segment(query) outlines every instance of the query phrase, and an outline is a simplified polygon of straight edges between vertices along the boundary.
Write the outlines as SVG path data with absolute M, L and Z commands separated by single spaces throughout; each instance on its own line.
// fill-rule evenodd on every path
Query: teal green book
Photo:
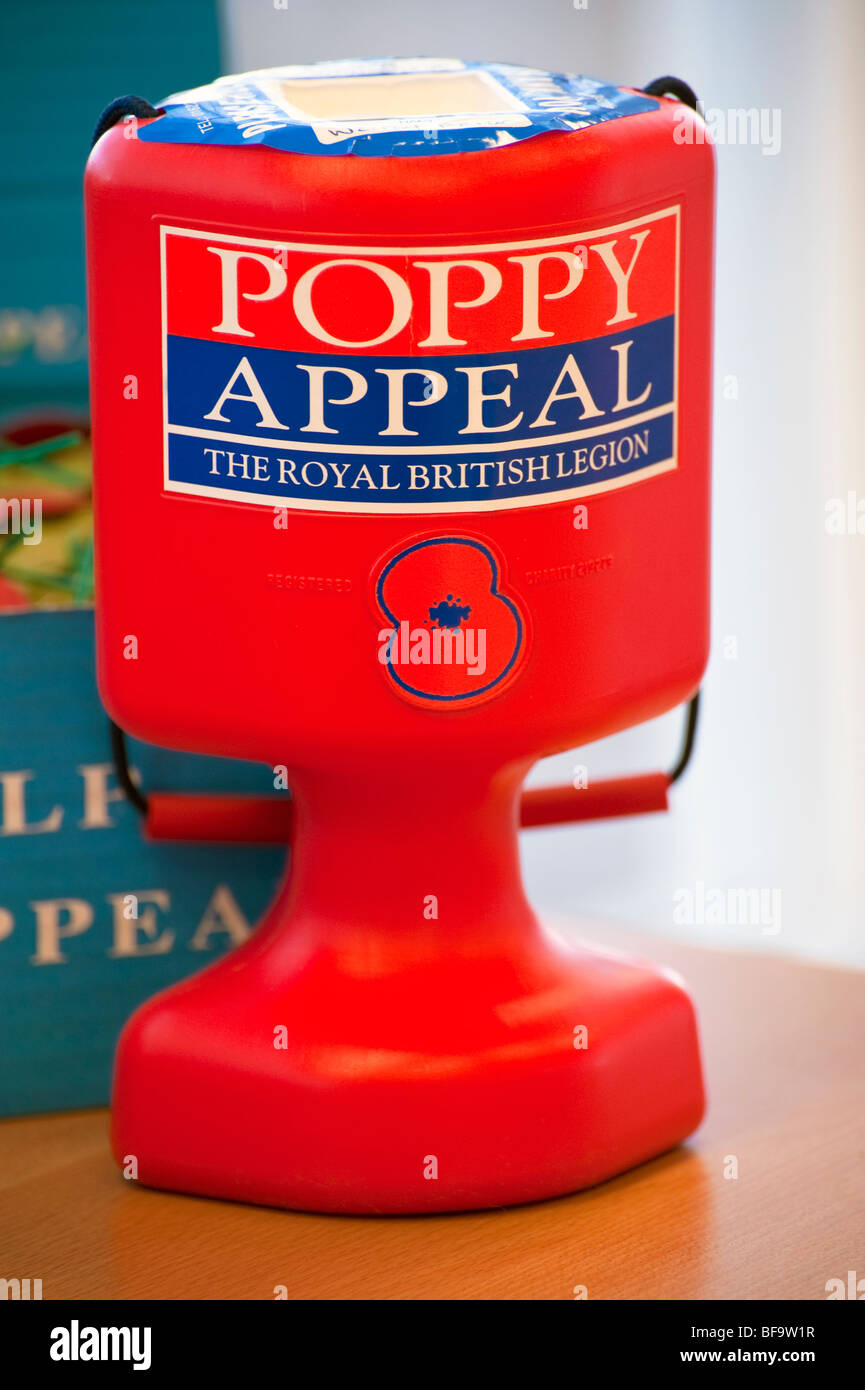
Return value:
M 155 103 L 170 93 L 211 81 L 220 70 L 217 0 L 151 0 L 138 4 L 99 0 L 28 0 L 24 3 L 0 3 L 0 126 L 3 132 L 3 215 L 0 219 L 0 361 L 4 411 L 45 404 L 87 407 L 87 333 L 84 266 L 82 187 L 84 167 L 97 118 L 112 99 L 132 92 Z
M 122 1024 L 137 1005 L 153 993 L 205 966 L 246 937 L 265 909 L 284 869 L 286 852 L 274 847 L 149 843 L 142 837 L 139 816 L 122 795 L 112 767 L 107 721 L 95 689 L 92 610 L 0 612 L 0 1116 L 96 1105 L 109 1101 L 113 1051 Z M 273 793 L 272 771 L 267 767 L 173 753 L 132 741 L 129 758 L 146 788 Z

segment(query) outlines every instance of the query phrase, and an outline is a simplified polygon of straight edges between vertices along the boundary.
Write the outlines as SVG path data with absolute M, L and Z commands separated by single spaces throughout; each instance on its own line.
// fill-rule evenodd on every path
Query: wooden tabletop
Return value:
M 149 1191 L 122 1180 L 107 1151 L 107 1112 L 89 1111 L 0 1122 L 0 1277 L 42 1278 L 45 1299 L 272 1299 L 281 1285 L 290 1299 L 573 1299 L 575 1286 L 585 1285 L 590 1299 L 826 1299 L 825 1281 L 865 1269 L 865 975 L 756 954 L 711 951 L 598 927 L 595 939 L 670 963 L 686 976 L 698 1001 L 709 1087 L 709 1117 L 689 1145 L 597 1188 L 571 1197 L 503 1211 L 416 1218 L 320 1217 Z M 738 1162 L 738 1178 L 725 1177 L 733 1158 Z

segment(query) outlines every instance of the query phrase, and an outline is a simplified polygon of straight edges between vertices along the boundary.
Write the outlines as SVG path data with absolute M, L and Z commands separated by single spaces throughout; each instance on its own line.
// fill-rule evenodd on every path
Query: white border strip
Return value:
M 287 435 L 283 439 L 232 434 L 178 425 L 167 425 L 168 434 L 280 449 L 286 452 L 310 452 L 323 455 L 334 454 L 368 455 L 409 460 L 426 456 L 458 454 L 467 456 L 478 453 L 507 454 L 519 449 L 543 450 L 551 446 L 605 435 L 650 421 L 674 412 L 674 401 L 652 410 L 603 425 L 559 435 L 519 440 L 502 440 L 480 444 L 433 445 L 402 448 L 393 446 L 363 445 L 338 445 L 322 441 L 315 443 Z
M 215 241 L 227 241 L 238 244 L 265 247 L 270 249 L 306 252 L 364 253 L 384 258 L 391 256 L 438 255 L 447 256 L 453 253 L 508 250 L 557 245 L 568 241 L 582 242 L 644 225 L 674 215 L 679 221 L 680 205 L 674 204 L 666 208 L 607 227 L 577 233 L 568 231 L 555 236 L 514 241 L 484 243 L 390 246 L 382 243 L 350 245 L 340 242 L 282 241 L 278 239 L 238 235 L 230 230 L 214 231 L 160 224 L 161 233 Z

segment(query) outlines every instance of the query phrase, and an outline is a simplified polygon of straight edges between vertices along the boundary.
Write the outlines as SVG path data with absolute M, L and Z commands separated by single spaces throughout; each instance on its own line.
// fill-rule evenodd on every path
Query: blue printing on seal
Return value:
M 146 141 L 190 145 L 248 146 L 260 144 L 285 151 L 317 155 L 416 156 L 470 152 L 505 146 L 553 130 L 574 131 L 608 121 L 655 110 L 659 101 L 589 77 L 555 73 L 520 66 L 441 60 L 389 60 L 334 62 L 271 69 L 222 78 L 205 87 L 172 96 L 162 103 L 164 116 L 140 128 L 138 137 Z M 431 78 L 442 83 L 443 106 L 447 101 L 448 79 L 477 80 L 485 100 L 473 111 L 449 114 L 318 119 L 299 104 L 303 85 L 330 79 L 353 80 L 378 77 L 404 79 Z M 282 84 L 289 84 L 293 101 L 289 101 Z M 498 96 L 504 109 L 496 109 Z

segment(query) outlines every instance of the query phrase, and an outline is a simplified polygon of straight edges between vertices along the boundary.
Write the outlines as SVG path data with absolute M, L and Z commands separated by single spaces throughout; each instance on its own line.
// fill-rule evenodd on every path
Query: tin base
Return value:
M 113 1143 L 120 1164 L 135 1154 L 140 1182 L 150 1186 L 287 1208 L 344 1213 L 420 1213 L 500 1206 L 551 1197 L 600 1182 L 676 1145 L 694 1130 L 703 1113 L 703 1091 L 693 1006 L 683 987 L 667 974 L 646 964 L 589 949 L 566 950 L 550 939 L 537 939 L 530 960 L 452 960 L 445 976 L 407 967 L 376 978 L 374 962 L 359 952 L 351 959 L 326 954 L 306 960 L 289 979 L 278 978 L 268 949 L 227 960 L 145 1004 L 124 1031 L 118 1058 Z
M 667 972 L 613 953 L 566 945 L 540 926 L 523 894 L 516 834 L 518 802 L 526 768 L 458 770 L 426 760 L 416 768 L 394 759 L 391 767 L 346 789 L 340 770 L 294 776 L 296 826 L 290 873 L 262 924 L 246 943 L 205 971 L 149 1000 L 129 1021 L 119 1044 L 115 1076 L 114 1148 L 121 1165 L 135 1155 L 139 1180 L 148 1185 L 256 1203 L 326 1212 L 419 1213 L 499 1206 L 550 1197 L 599 1182 L 680 1143 L 700 1122 L 703 1093 L 694 1009 L 682 985 Z

